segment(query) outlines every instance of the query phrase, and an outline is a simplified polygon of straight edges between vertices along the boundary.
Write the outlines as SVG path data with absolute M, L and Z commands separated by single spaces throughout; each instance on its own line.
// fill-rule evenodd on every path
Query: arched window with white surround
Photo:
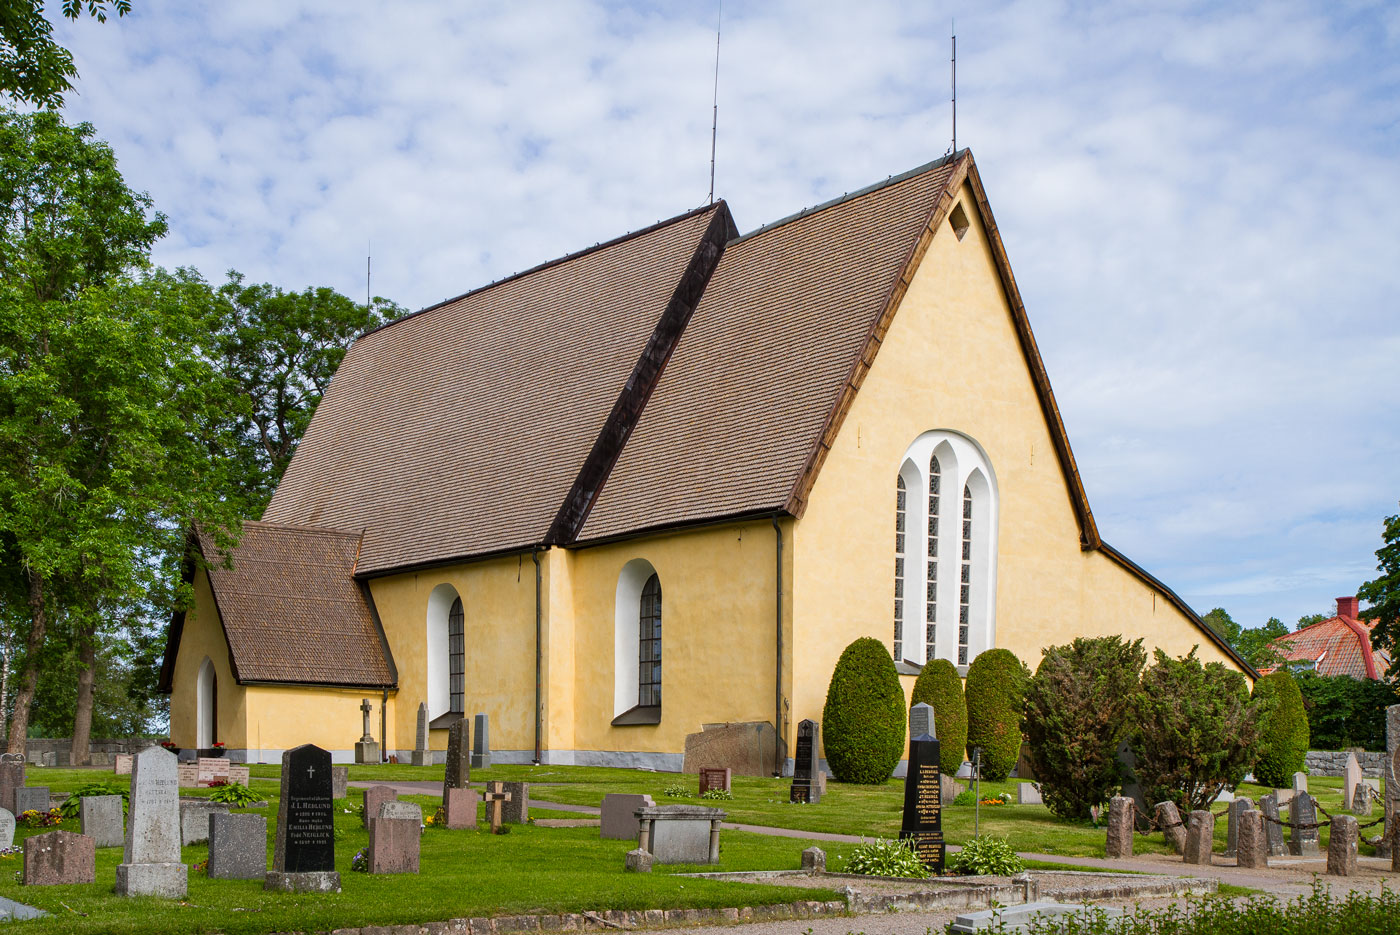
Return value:
M 663 586 L 658 572 L 647 560 L 638 558 L 626 563 L 619 573 L 615 601 L 614 652 L 614 726 L 659 724 L 662 701 L 663 615 Z
M 465 660 L 464 631 L 464 609 L 459 596 L 453 603 L 448 614 L 448 643 L 447 648 L 449 664 L 449 712 L 457 714 L 465 714 L 464 694 Z
M 426 700 L 430 721 L 450 712 L 464 713 L 464 661 L 464 606 L 459 594 L 452 585 L 444 583 L 434 587 L 429 596 L 426 617 Z
M 661 704 L 662 660 L 662 596 L 658 575 L 652 574 L 644 585 L 640 599 L 639 616 L 639 643 L 638 706 L 657 706 Z
M 986 454 L 974 440 L 959 432 L 942 430 L 923 433 L 906 450 L 897 480 L 899 498 L 896 514 L 896 622 L 895 659 L 923 663 L 938 657 L 962 666 L 995 644 L 995 607 L 997 498 L 995 477 Z M 923 621 L 923 626 L 909 626 L 910 621 Z
M 217 676 L 211 660 L 206 657 L 198 670 L 196 682 L 196 746 L 201 749 L 211 749 L 218 740 L 217 733 Z

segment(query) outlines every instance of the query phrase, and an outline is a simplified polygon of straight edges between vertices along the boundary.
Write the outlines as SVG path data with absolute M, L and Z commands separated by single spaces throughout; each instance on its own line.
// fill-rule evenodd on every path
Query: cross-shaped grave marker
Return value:
M 487 784 L 487 790 L 482 797 L 483 801 L 487 804 L 490 827 L 493 834 L 500 834 L 503 823 L 503 806 L 505 802 L 511 801 L 512 797 L 510 793 L 506 792 L 502 781 L 495 781 Z

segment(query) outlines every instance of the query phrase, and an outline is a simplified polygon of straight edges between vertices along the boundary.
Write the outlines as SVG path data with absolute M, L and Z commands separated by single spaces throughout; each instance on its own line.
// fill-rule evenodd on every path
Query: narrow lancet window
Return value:
M 925 643 L 924 662 L 930 661 L 936 656 L 937 588 L 938 528 L 940 501 L 941 470 L 938 458 L 934 456 L 930 461 L 928 507 L 926 562 Z
M 972 497 L 970 486 L 965 486 L 963 492 L 960 588 L 959 601 L 959 626 L 958 665 L 968 665 L 972 553 Z
M 662 594 L 658 576 L 652 573 L 643 587 L 640 602 L 639 631 L 639 706 L 661 706 Z
M 898 663 L 903 657 L 904 587 L 905 557 L 906 505 L 907 490 L 904 479 L 901 475 L 897 480 L 895 552 L 894 609 L 894 627 L 893 656 Z
M 464 662 L 465 658 L 464 639 L 464 611 L 460 597 L 454 600 L 448 615 L 449 700 L 449 712 L 463 715 L 465 711 L 464 696 Z

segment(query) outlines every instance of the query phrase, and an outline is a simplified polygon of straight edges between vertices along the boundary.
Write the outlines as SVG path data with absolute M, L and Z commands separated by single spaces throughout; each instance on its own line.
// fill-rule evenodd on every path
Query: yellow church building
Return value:
M 172 620 L 161 679 L 171 698 L 171 738 L 183 748 L 224 744 L 233 758 L 272 762 L 282 750 L 310 741 L 346 763 L 362 733 L 361 699 L 373 704 L 373 738 L 405 762 L 414 745 L 418 706 L 427 703 L 432 749 L 444 750 L 450 720 L 487 712 L 495 761 L 681 768 L 686 737 L 710 723 L 768 722 L 782 752 L 801 718 L 819 720 L 832 668 L 845 645 L 866 635 L 886 642 L 908 692 L 925 661 L 943 657 L 964 668 L 983 649 L 1005 646 L 1034 669 L 1044 647 L 1085 635 L 1121 633 L 1178 656 L 1191 651 L 1254 674 L 1170 589 L 1101 540 L 973 156 L 966 150 L 740 236 L 722 200 L 432 306 L 361 336 L 348 351 L 270 505 L 227 557 L 201 536 L 192 607 Z

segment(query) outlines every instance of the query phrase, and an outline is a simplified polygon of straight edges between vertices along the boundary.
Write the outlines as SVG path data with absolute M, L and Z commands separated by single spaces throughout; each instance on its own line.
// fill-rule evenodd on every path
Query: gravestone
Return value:
M 1357 868 L 1359 833 L 1357 819 L 1353 816 L 1345 815 L 1331 819 L 1326 871 L 1330 875 L 1348 876 L 1355 875 Z
M 130 775 L 132 768 L 132 762 L 133 758 L 131 754 L 117 753 L 114 757 L 113 766 L 115 775 Z
M 188 867 L 181 862 L 180 804 L 178 795 L 177 760 L 175 755 L 160 747 L 150 747 L 135 756 L 131 781 L 129 813 L 124 841 L 123 861 L 116 869 L 116 894 L 126 896 L 152 895 L 167 898 L 180 898 L 186 895 L 188 887 Z
M 422 766 L 429 765 L 430 755 L 428 748 L 429 735 L 428 720 L 428 711 L 426 703 L 420 703 L 417 713 L 417 721 L 415 747 L 411 755 L 411 763 L 415 766 Z
M 1148 803 L 1136 774 L 1136 757 L 1131 748 L 1130 741 L 1126 739 L 1120 743 L 1116 757 L 1120 765 L 1120 771 L 1125 777 L 1121 790 L 1121 794 L 1133 799 L 1135 806 L 1135 819 L 1138 830 L 1148 830 L 1151 812 Z
M 443 819 L 445 828 L 457 830 L 477 827 L 477 819 L 480 796 L 475 790 L 464 788 L 450 788 L 444 790 L 443 803 Z
M 422 828 L 420 811 L 416 816 L 409 814 L 400 815 L 405 806 L 417 810 L 409 803 L 389 802 L 384 804 L 381 816 L 371 819 L 369 827 L 368 870 L 369 874 L 381 874 L 418 873 Z
M 1308 792 L 1307 773 L 1300 771 L 1293 773 L 1291 788 L 1294 793 Z
M 926 732 L 910 739 L 908 765 L 905 780 L 900 840 L 909 840 L 922 863 L 936 876 L 944 867 L 945 847 L 941 824 L 942 802 L 942 790 L 939 742 Z M 929 729 L 933 727 L 931 718 L 928 722 Z
M 826 869 L 826 856 L 824 850 L 814 846 L 803 850 L 801 854 L 801 869 L 812 872 L 824 873 Z
M 639 833 L 640 825 L 635 813 L 639 808 L 655 808 L 655 803 L 649 795 L 610 793 L 605 795 L 601 803 L 600 826 L 601 837 L 605 839 L 636 840 Z
M 331 770 L 332 774 L 332 794 L 334 799 L 343 799 L 347 797 L 348 785 L 348 766 L 332 766 Z
M 521 824 L 527 824 L 529 820 L 529 783 L 523 782 L 506 782 L 503 787 L 510 797 L 503 803 L 503 819 L 504 823 Z
M 20 815 L 27 811 L 48 812 L 51 807 L 51 798 L 48 786 L 26 786 L 14 789 L 15 814 Z
M 766 721 L 702 724 L 702 731 L 685 735 L 682 773 L 695 776 L 702 765 L 721 763 L 729 767 L 733 774 L 743 776 L 773 776 L 782 768 L 785 752 L 778 758 L 781 744 L 772 724 Z
M 627 852 L 625 856 L 625 872 L 651 873 L 654 858 L 649 852 L 641 848 L 636 848 Z
M 0 754 L 0 808 L 4 808 L 15 814 L 20 814 L 16 808 L 15 795 L 15 790 L 24 786 L 26 781 L 25 774 L 25 762 L 22 754 L 7 754 Z
M 22 881 L 24 886 L 88 884 L 95 882 L 95 843 L 88 836 L 60 830 L 33 836 L 25 839 Z
M 177 783 L 179 788 L 194 788 L 198 786 L 199 773 L 197 764 L 192 761 L 190 762 L 180 762 L 177 767 Z
M 1017 798 L 1018 804 L 1027 805 L 1038 805 L 1043 804 L 1043 798 L 1039 784 L 1032 782 L 1022 782 L 1017 784 Z
M 1268 845 L 1264 827 L 1263 813 L 1255 808 L 1240 813 L 1237 824 L 1236 855 L 1237 866 L 1241 868 L 1266 868 L 1268 864 Z
M 247 765 L 242 766 L 235 764 L 230 766 L 230 782 L 235 782 L 245 786 L 250 786 L 250 769 Z
M 1106 838 L 1106 858 L 1117 859 L 1127 858 L 1133 856 L 1134 812 L 1134 804 L 1131 798 L 1124 796 L 1115 796 L 1110 799 Z
M 355 743 L 355 764 L 380 763 L 381 756 L 379 744 L 374 740 L 371 731 L 370 714 L 373 708 L 368 699 L 363 699 L 360 707 L 363 717 L 363 732 L 361 738 Z
M 1184 862 L 1189 864 L 1208 865 L 1212 864 L 1212 846 L 1216 818 L 1209 812 L 1202 810 L 1191 811 L 1187 825 L 1187 832 L 1183 855 Z
M 382 803 L 396 799 L 398 795 L 392 787 L 385 785 L 377 785 L 369 788 L 364 792 L 362 823 L 367 829 L 369 818 L 378 816 Z
M 205 798 L 181 798 L 180 803 L 180 818 L 181 842 L 183 846 L 208 843 L 209 819 L 210 814 L 220 811 L 227 812 L 233 807 L 228 803 L 214 802 Z
M 1126 912 L 1123 908 L 1084 904 L 1041 901 L 978 911 L 956 916 L 946 930 L 953 935 L 978 932 L 999 933 L 1025 932 L 1034 924 L 1040 931 L 1069 931 L 1068 926 L 1054 924 L 1056 918 L 1075 917 L 1078 923 L 1072 930 L 1081 931 L 1089 927 L 1088 920 L 1097 915 L 1110 921 Z
M 505 783 L 500 781 L 487 783 L 487 790 L 482 796 L 482 800 L 486 803 L 490 829 L 492 833 L 501 833 L 504 817 L 504 807 L 511 794 L 505 790 Z
M 700 795 L 712 790 L 721 790 L 727 792 L 731 791 L 731 772 L 730 768 L 702 767 L 699 771 L 699 787 L 698 791 Z
M 81 833 L 93 839 L 96 847 L 119 847 L 124 845 L 123 796 L 119 795 L 105 795 L 103 796 L 85 796 L 80 799 L 80 827 Z
M 477 713 L 474 718 L 472 744 L 471 768 L 483 769 L 490 767 L 491 757 L 489 741 L 489 722 L 488 715 L 484 713 Z
M 1163 832 L 1170 850 L 1181 855 L 1185 851 L 1186 829 L 1175 803 L 1168 801 L 1158 803 L 1155 814 L 1157 823 Z
M 230 777 L 231 761 L 224 757 L 200 757 L 195 761 L 197 786 L 210 787 L 218 783 L 229 783 Z
M 1320 854 L 1319 844 L 1320 834 L 1318 827 L 1297 827 L 1301 825 L 1316 825 L 1317 817 L 1314 799 L 1305 792 L 1298 792 L 1289 803 L 1289 821 L 1295 826 L 1290 829 L 1289 844 L 1289 852 L 1295 856 L 1316 856 Z
M 16 824 L 14 815 L 7 809 L 0 808 L 0 849 L 8 849 L 13 847 Z
M 1350 811 L 1357 816 L 1370 817 L 1372 810 L 1372 801 L 1374 793 L 1370 785 L 1363 781 L 1356 784 L 1352 793 Z
M 1392 870 L 1400 872 L 1400 705 L 1393 705 L 1386 708 L 1386 734 L 1387 750 L 1383 768 L 1385 794 L 1383 808 L 1386 847 L 1392 860 Z
M 940 784 L 942 792 L 942 801 L 945 806 L 952 805 L 958 795 L 967 789 L 964 785 L 945 773 L 940 774 Z
M 818 756 L 819 726 L 814 720 L 805 719 L 799 722 L 795 748 L 794 773 L 790 791 L 790 803 L 818 804 L 822 794 Z
M 1281 817 L 1278 802 L 1274 794 L 1270 793 L 1260 797 L 1260 810 L 1264 818 L 1265 832 L 1269 857 L 1283 856 L 1288 852 L 1284 841 L 1283 828 L 1279 821 Z
M 1355 753 L 1349 753 L 1343 769 L 1343 807 L 1355 811 L 1355 802 L 1354 795 L 1357 786 L 1362 784 L 1363 777 L 1361 768 Z
M 1296 791 L 1289 787 L 1288 789 L 1276 789 L 1273 793 L 1279 806 L 1282 807 L 1288 805 L 1291 801 Z
M 1233 800 L 1227 810 L 1227 845 L 1223 857 L 1235 857 L 1237 853 L 1238 827 L 1241 815 L 1245 812 L 1255 808 L 1254 804 L 1250 799 L 1241 797 Z
M 723 810 L 695 805 L 640 807 L 635 813 L 639 823 L 639 849 L 651 854 L 658 864 L 718 864 L 720 826 L 726 814 Z
M 395 799 L 381 803 L 377 818 L 404 819 L 410 819 L 417 822 L 421 828 L 423 817 L 421 807 L 417 804 Z
M 208 813 L 209 856 L 207 870 L 210 879 L 264 879 L 267 871 L 267 850 L 266 817 L 260 814 L 220 812 Z
M 926 735 L 935 739 L 937 738 L 934 711 L 930 705 L 921 702 L 911 706 L 909 717 L 909 737 L 912 738 Z
M 448 740 L 444 784 L 444 798 L 448 789 L 466 788 L 470 777 L 470 728 L 467 719 L 463 717 L 453 722 L 448 729 Z
M 329 752 L 310 743 L 284 752 L 282 760 L 282 786 L 272 870 L 266 874 L 265 889 L 292 892 L 340 892 L 340 878 L 335 869 L 331 756 Z

